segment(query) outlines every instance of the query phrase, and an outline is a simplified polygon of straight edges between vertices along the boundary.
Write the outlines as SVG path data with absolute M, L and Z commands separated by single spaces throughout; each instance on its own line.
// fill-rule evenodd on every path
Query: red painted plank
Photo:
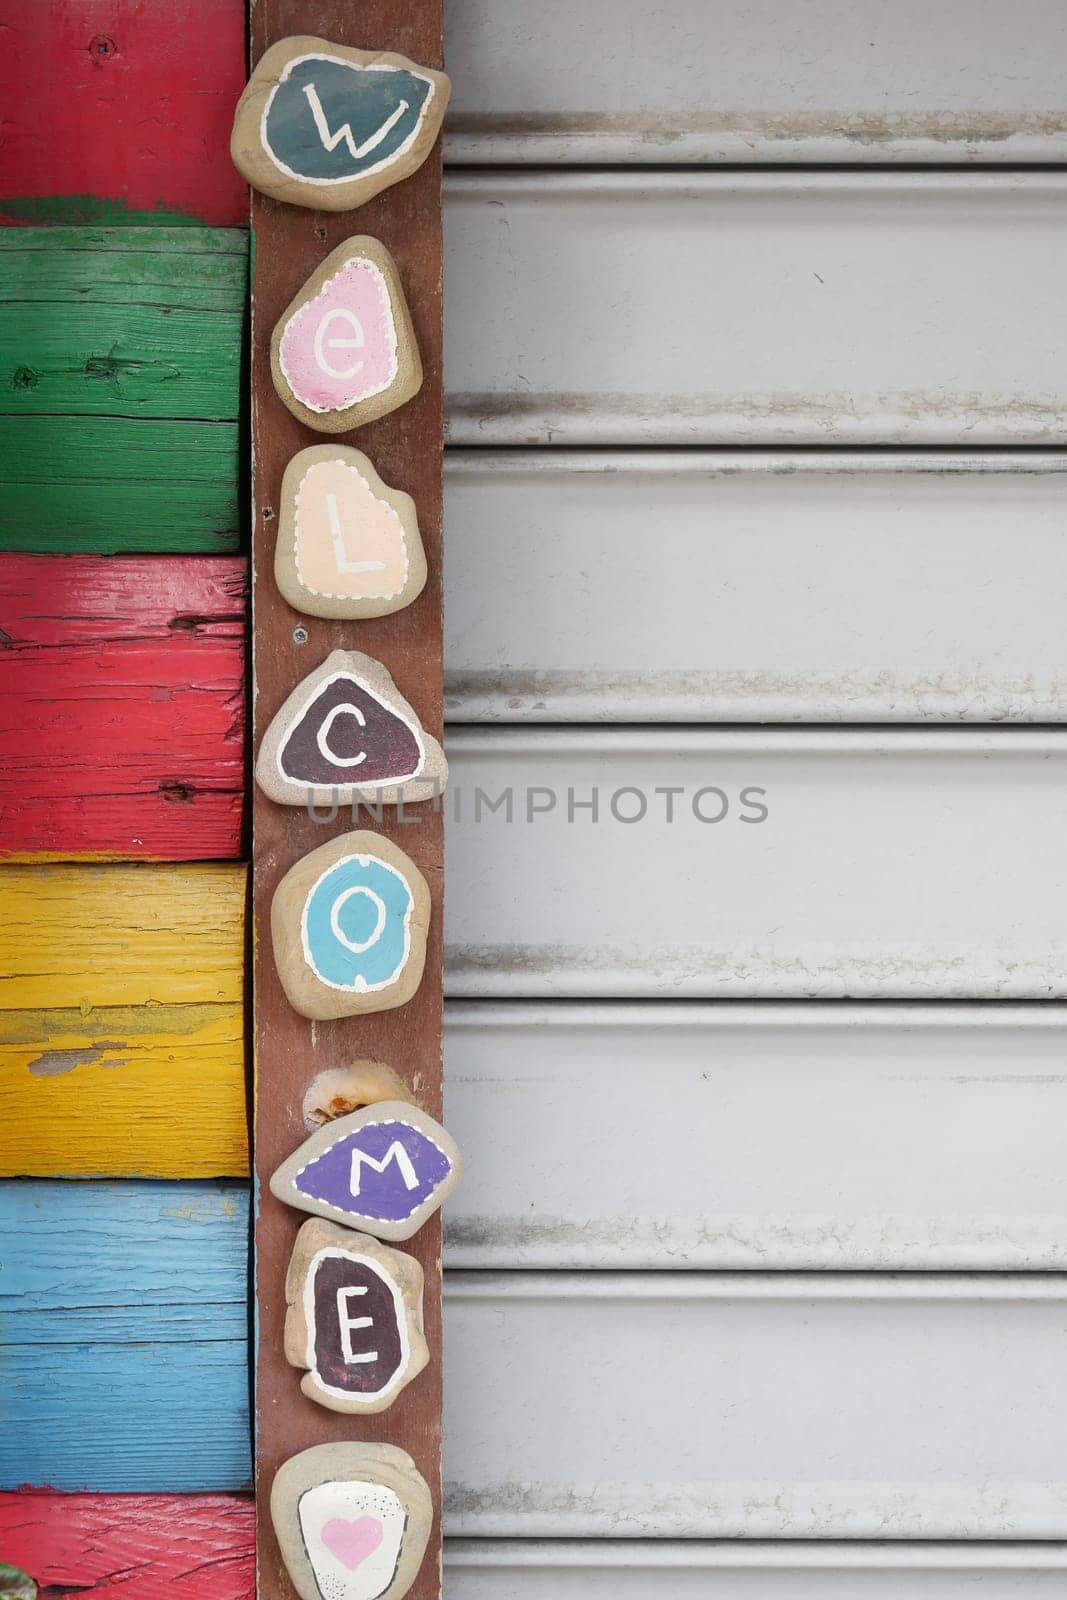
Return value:
M 0 57 L 0 96 L 4 105 L 4 159 L 0 167 L 0 209 L 19 221 L 121 221 L 131 212 L 180 214 L 213 225 L 247 225 L 247 191 L 227 156 L 232 111 L 245 81 L 245 0 L 33 0 L 6 8 Z M 16 197 L 27 203 L 10 209 L 3 204 Z
M 245 563 L 238 558 L 46 556 L 0 555 L 0 857 L 54 856 L 178 860 L 237 858 L 241 855 L 244 764 Z
M 0 1557 L 27 1572 L 45 1592 L 76 1589 L 81 1600 L 102 1596 L 116 1600 L 254 1600 L 254 1508 L 251 1499 L 230 1495 L 114 1495 L 62 1494 L 36 1491 L 0 1494 Z

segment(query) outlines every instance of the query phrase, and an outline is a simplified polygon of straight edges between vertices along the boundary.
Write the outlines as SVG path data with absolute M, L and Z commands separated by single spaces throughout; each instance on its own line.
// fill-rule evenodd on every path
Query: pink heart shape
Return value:
M 348 1569 L 354 1571 L 375 1552 L 382 1542 L 384 1535 L 382 1524 L 376 1517 L 363 1516 L 355 1519 L 334 1518 L 325 1524 L 322 1530 L 322 1540 L 327 1549 Z

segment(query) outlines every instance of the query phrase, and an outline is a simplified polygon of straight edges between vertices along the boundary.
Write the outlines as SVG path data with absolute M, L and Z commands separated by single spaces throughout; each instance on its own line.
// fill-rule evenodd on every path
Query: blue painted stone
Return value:
M 408 959 L 410 948 L 409 924 L 414 902 L 410 887 L 402 874 L 386 862 L 371 856 L 355 855 L 341 860 L 323 874 L 311 891 L 304 911 L 302 933 L 305 956 L 316 975 L 331 987 L 363 993 L 384 988 L 396 980 Z

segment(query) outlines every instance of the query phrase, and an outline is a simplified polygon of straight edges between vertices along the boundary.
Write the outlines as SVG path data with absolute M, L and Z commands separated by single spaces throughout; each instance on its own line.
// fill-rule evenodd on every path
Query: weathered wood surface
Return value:
M 1067 538 L 1067 456 L 1048 452 L 977 454 L 454 450 L 445 457 L 446 712 L 451 721 L 467 722 L 1058 721 L 1067 720 Z
M 3 549 L 42 552 L 96 552 L 223 553 L 237 550 L 241 541 L 239 499 L 239 430 L 236 422 L 175 422 L 92 417 L 0 417 L 0 454 L 6 510 L 0 530 Z
M 245 1144 L 239 1119 L 244 1077 L 243 993 L 245 869 L 237 865 L 157 866 L 2 866 L 0 884 L 5 913 L 0 941 L 0 1093 L 7 1131 L 0 1168 L 7 1175 L 66 1173 L 226 1174 L 243 1171 Z
M 5 107 L 5 159 L 0 177 L 0 212 L 12 220 L 81 222 L 191 218 L 218 226 L 245 222 L 246 188 L 226 157 L 232 110 L 244 82 L 245 5 L 242 0 L 168 0 L 162 4 L 131 0 L 38 0 L 15 10 L 6 23 L 0 89 Z
M 446 357 L 448 440 L 463 446 L 960 445 L 1063 446 L 1067 412 L 1058 353 L 1067 334 L 1062 285 L 1067 268 L 1067 172 L 1043 172 L 576 172 L 451 173 L 446 186 Z
M 85 1600 L 168 1600 L 183 1595 L 210 1600 L 254 1600 L 254 1508 L 250 1497 L 233 1495 L 100 1495 L 23 1492 L 0 1494 L 0 1552 L 36 1579 L 46 1595 L 75 1592 Z
M 241 855 L 244 764 L 245 563 L 237 558 L 204 559 L 21 556 L 0 554 L 0 854 L 11 860 L 44 855 L 183 860 L 233 858 Z
M 226 551 L 238 547 L 238 424 L 247 267 L 247 234 L 242 230 L 187 228 L 61 228 L 0 231 L 0 367 L 6 399 L 0 404 L 0 473 L 5 501 L 0 543 L 6 549 L 45 551 Z
M 115 416 L 230 421 L 237 416 L 247 267 L 247 234 L 242 230 L 122 228 L 0 230 L 0 366 L 6 415 Z
M 411 311 L 425 375 L 417 397 L 351 437 L 388 484 L 413 495 L 429 568 L 428 584 L 414 604 L 397 613 L 359 624 L 359 648 L 384 664 L 430 734 L 440 737 L 442 703 L 440 587 L 441 453 L 441 289 L 440 160 L 435 154 L 410 178 L 379 195 L 355 214 L 318 214 L 253 195 L 254 266 L 252 356 L 254 694 L 256 743 L 296 683 L 334 648 L 352 647 L 352 625 L 302 616 L 284 604 L 273 582 L 273 557 L 282 474 L 295 451 L 319 440 L 279 402 L 269 371 L 269 340 L 277 318 L 331 249 L 356 231 L 378 238 L 394 256 Z M 255 941 L 256 1156 L 261 1207 L 257 1223 L 257 1466 L 260 1600 L 288 1600 L 291 1586 L 283 1573 L 267 1508 L 272 1477 L 280 1461 L 315 1443 L 352 1437 L 349 1423 L 303 1396 L 283 1353 L 284 1275 L 300 1216 L 268 1193 L 267 1177 L 306 1137 L 300 1109 L 304 1091 L 318 1069 L 369 1056 L 387 1062 L 410 1083 L 431 1115 L 440 1115 L 443 820 L 424 803 L 380 828 L 408 853 L 429 883 L 433 903 L 425 974 L 415 997 L 398 1011 L 311 1025 L 288 1007 L 274 966 L 268 924 L 270 899 L 281 876 L 295 861 L 349 825 L 343 814 L 329 829 L 311 820 L 301 807 L 277 807 L 257 791 L 252 802 Z M 405 6 L 374 0 L 355 8 L 343 0 L 259 0 L 252 12 L 252 58 L 289 33 L 310 33 L 362 48 L 394 50 L 433 68 L 442 60 L 440 0 L 413 0 Z M 386 1413 L 363 1421 L 359 1437 L 407 1449 L 439 1500 L 441 1390 L 439 1276 L 440 1225 L 435 1217 L 409 1244 L 426 1272 L 425 1309 L 431 1364 Z M 435 1600 L 439 1587 L 436 1528 L 410 1600 Z
M 0 1157 L 0 1176 L 128 1176 L 164 1178 L 239 1176 L 248 1172 L 244 1018 L 239 1000 L 222 1003 L 104 1006 L 85 1014 L 77 1007 L 6 1013 L 0 1023 L 0 1114 L 6 1130 Z
M 446 48 L 457 82 L 446 130 L 446 157 L 472 164 L 661 164 L 828 162 L 1053 162 L 1065 158 L 1067 135 L 1061 68 L 1067 45 L 1067 18 L 1056 0 L 1022 0 L 974 7 L 970 0 L 900 0 L 875 12 L 853 0 L 811 0 L 806 5 L 752 5 L 743 0 L 622 0 L 606 9 L 601 0 L 545 0 L 534 21 L 522 0 L 452 0 L 446 15 Z
M 0 1291 L 6 1373 L 4 1426 L 0 1433 L 0 1487 L 32 1486 L 123 1491 L 185 1491 L 243 1487 L 249 1476 L 247 1352 L 247 1189 L 243 1184 L 55 1183 L 28 1181 L 0 1185 L 2 1228 Z
M 11 1010 L 80 1008 L 86 1016 L 98 1007 L 148 1005 L 165 1015 L 167 1007 L 239 1002 L 242 992 L 244 867 L 232 865 L 58 865 L 33 867 L 0 867 L 0 888 L 6 910 L 0 942 L 0 1009 Z

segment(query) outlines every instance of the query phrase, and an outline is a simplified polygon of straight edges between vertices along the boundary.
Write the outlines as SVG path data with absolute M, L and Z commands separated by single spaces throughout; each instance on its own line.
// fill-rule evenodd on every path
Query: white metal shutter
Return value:
M 450 66 L 457 87 L 447 146 L 446 684 L 453 781 L 448 801 L 447 1113 L 470 1164 L 446 1225 L 446 1592 L 452 1600 L 686 1599 L 729 1600 L 1035 1600 L 1063 1592 L 1067 1545 L 1062 1366 L 1067 1313 L 1065 809 L 1067 742 L 1067 392 L 1063 377 L 1067 251 L 1067 13 L 1057 0 L 864 6 L 849 0 L 749 3 L 450 0 Z

